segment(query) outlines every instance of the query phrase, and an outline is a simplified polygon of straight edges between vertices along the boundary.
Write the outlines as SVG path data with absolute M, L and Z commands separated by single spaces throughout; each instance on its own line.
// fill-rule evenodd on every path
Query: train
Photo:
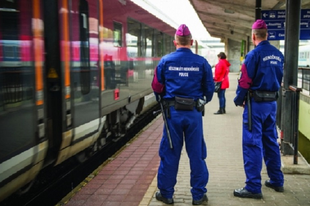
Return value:
M 44 169 L 64 164 L 70 157 L 83 161 L 105 147 L 109 142 L 122 138 L 132 126 L 137 118 L 157 103 L 151 88 L 154 69 L 161 57 L 175 50 L 173 43 L 175 29 L 149 12 L 129 0 L 33 0 L 29 1 L 17 0 L 0 0 L 0 143 L 0 202 L 14 193 L 26 193 L 32 185 L 39 173 Z M 196 40 L 192 49 L 196 52 L 200 49 Z
M 297 79 L 298 77 L 297 83 L 297 87 L 298 87 L 302 88 L 303 92 L 307 94 L 309 94 L 310 88 L 310 48 L 310 44 L 309 43 L 305 43 L 307 44 L 300 45 L 298 51 L 298 70 Z
M 310 44 L 307 44 L 299 46 L 298 61 L 298 67 L 309 67 L 310 65 Z

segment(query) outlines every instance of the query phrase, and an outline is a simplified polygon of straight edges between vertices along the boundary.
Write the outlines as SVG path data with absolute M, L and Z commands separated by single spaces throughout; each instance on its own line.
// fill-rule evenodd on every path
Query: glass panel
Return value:
M 146 57 L 150 57 L 154 56 L 152 49 L 153 47 L 153 36 L 154 30 L 148 27 L 145 27 L 146 44 Z
M 78 0 L 80 1 L 71 1 L 71 9 L 70 16 L 71 48 L 72 55 L 71 56 L 71 85 L 74 99 L 73 104 L 74 109 L 73 118 L 74 125 L 77 126 L 87 123 L 99 117 L 99 87 L 98 42 L 98 6 L 96 1 Z
M 113 33 L 114 41 L 114 46 L 118 47 L 122 47 L 122 25 L 118 23 L 114 22 L 114 29 Z
M 31 4 L 21 1 L 0 1 L 0 129 L 1 133 L 0 138 L 0 163 L 11 154 L 16 152 L 24 147 L 30 146 L 34 141 L 35 135 L 35 131 L 33 123 L 34 117 L 34 80 L 33 54 L 31 25 L 32 11 Z
M 153 74 L 152 72 L 155 67 L 152 56 L 153 56 L 152 52 L 154 32 L 154 29 L 153 29 L 149 27 L 145 26 L 144 28 L 145 34 L 145 46 L 146 54 L 145 65 L 147 72 L 146 70 L 147 76 L 145 77 L 149 78 L 149 76 L 154 76 L 151 74 Z
M 168 54 L 175 50 L 174 44 L 173 43 L 173 39 L 172 37 L 165 34 L 164 36 L 165 42 L 165 46 L 164 44 L 165 48 L 165 54 Z
M 90 91 L 90 67 L 89 63 L 90 63 L 89 51 L 90 47 L 89 42 L 89 22 L 88 7 L 88 3 L 84 0 L 80 0 L 79 7 L 79 31 L 80 37 L 79 35 L 80 43 L 80 64 L 81 62 L 80 78 L 81 92 L 83 95 L 87 95 Z
M 162 41 L 164 34 L 150 27 L 132 19 L 128 19 L 127 31 L 126 38 L 127 50 L 128 58 L 129 64 L 128 62 L 129 68 L 128 75 L 130 91 L 139 91 L 145 90 L 150 88 L 150 82 L 153 77 L 153 72 L 158 62 L 159 58 L 153 58 L 156 57 L 162 57 L 164 54 L 164 46 L 167 42 Z
M 163 37 L 163 33 L 161 32 L 156 31 L 155 34 L 156 43 L 155 47 L 156 45 L 155 50 L 155 56 L 157 57 L 161 57 L 165 54 L 163 52 L 164 50 L 164 46 L 163 39 L 164 41 Z

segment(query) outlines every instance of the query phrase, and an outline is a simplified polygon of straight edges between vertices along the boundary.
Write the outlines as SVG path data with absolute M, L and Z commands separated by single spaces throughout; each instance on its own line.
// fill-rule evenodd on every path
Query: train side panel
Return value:
M 1 41 L 0 74 L 0 143 L 0 201 L 10 194 L 33 180 L 40 170 L 41 170 L 48 146 L 48 142 L 45 136 L 44 108 L 45 104 L 44 99 L 44 88 L 42 68 L 44 59 L 43 54 L 44 49 L 43 42 L 43 33 L 42 8 L 39 1 L 35 0 L 30 4 L 24 1 L 9 2 L 7 1 L 1 1 L 0 6 L 0 37 Z
M 134 120 L 138 116 L 147 108 L 156 103 L 154 98 L 147 97 L 148 103 L 144 105 L 146 96 L 152 94 L 150 83 L 152 79 L 154 68 L 161 56 L 173 50 L 172 36 L 164 33 L 158 29 L 165 29 L 171 33 L 175 29 L 167 27 L 163 22 L 158 23 L 155 29 L 145 24 L 158 20 L 147 12 L 137 15 L 141 8 L 129 1 L 124 4 L 120 2 L 103 0 L 97 1 L 80 1 L 72 2 L 66 6 L 62 5 L 64 1 L 59 1 L 59 9 L 71 10 L 67 18 L 59 17 L 59 21 L 68 20 L 70 43 L 70 76 L 71 106 L 66 112 L 67 116 L 65 122 L 72 125 L 64 125 L 62 136 L 60 151 L 56 164 L 59 164 L 70 157 L 78 153 L 83 157 L 87 153 L 92 153 L 104 146 L 109 138 L 117 139 L 124 135 Z M 66 27 L 60 29 L 60 33 L 64 31 Z M 65 103 L 64 107 L 70 104 Z M 59 25 L 67 24 L 63 22 Z M 62 54 L 62 63 L 64 58 Z M 87 147 L 88 151 L 84 151 Z

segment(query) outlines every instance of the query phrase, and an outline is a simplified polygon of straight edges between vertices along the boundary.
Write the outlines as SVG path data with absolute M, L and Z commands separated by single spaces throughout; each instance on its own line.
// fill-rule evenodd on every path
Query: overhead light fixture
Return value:
M 225 14 L 226 13 L 233 14 L 236 13 L 232 10 L 228 9 L 224 9 Z

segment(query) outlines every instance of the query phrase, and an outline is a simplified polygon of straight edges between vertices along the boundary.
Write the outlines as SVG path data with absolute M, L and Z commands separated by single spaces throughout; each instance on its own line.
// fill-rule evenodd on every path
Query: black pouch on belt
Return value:
M 186 110 L 190 111 L 194 109 L 195 103 L 194 99 L 184 98 L 179 97 L 175 97 L 175 105 L 174 105 L 176 110 Z
M 258 90 L 254 91 L 253 92 L 253 96 L 255 101 L 258 102 L 263 102 L 276 101 L 278 97 L 278 92 L 261 91 L 256 91 Z

